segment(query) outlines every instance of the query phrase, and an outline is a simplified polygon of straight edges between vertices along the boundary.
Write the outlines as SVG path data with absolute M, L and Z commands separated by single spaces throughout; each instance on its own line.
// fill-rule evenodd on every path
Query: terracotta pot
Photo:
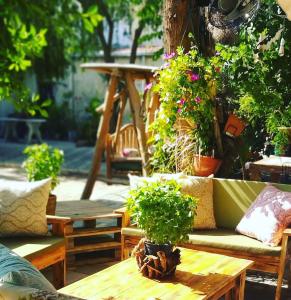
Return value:
M 240 135 L 246 126 L 246 123 L 239 118 L 235 115 L 234 114 L 230 114 L 226 124 L 224 130 L 226 134 L 227 135 L 231 137 L 236 137 Z
M 56 202 L 57 198 L 56 195 L 52 194 L 49 194 L 49 196 L 46 209 L 46 214 L 49 215 L 55 215 L 56 211 Z
M 206 156 L 196 155 L 194 159 L 194 164 L 193 168 L 194 170 L 194 174 L 197 176 L 201 176 L 206 177 L 217 172 L 220 166 L 222 161 L 221 160 Z

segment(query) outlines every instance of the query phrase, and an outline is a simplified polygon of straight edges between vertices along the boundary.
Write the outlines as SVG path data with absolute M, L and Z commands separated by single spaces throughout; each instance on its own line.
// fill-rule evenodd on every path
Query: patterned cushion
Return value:
M 267 185 L 261 192 L 245 214 L 241 221 L 237 226 L 236 230 L 243 234 L 257 239 L 270 246 L 276 246 L 280 243 L 284 229 L 286 229 L 291 222 L 291 193 L 278 190 L 275 186 Z
M 49 281 L 33 266 L 29 262 L 24 259 L 20 257 L 9 249 L 4 246 L 0 244 L 0 282 L 12 284 L 19 286 L 23 286 L 42 290 L 52 292 L 56 291 Z
M 46 235 L 47 233 L 46 208 L 51 182 L 50 178 L 45 180 L 32 182 L 24 182 L 4 180 L 0 180 L 0 236 L 25 235 Z
M 155 174 L 150 178 L 140 177 L 129 175 L 130 183 L 131 188 L 135 188 L 141 184 L 145 181 L 170 180 L 176 180 L 178 184 L 182 185 L 182 192 L 190 195 L 198 199 L 198 203 L 196 213 L 194 220 L 194 229 L 216 229 L 216 224 L 214 215 L 213 204 L 213 182 L 211 178 L 191 176 L 184 175 L 180 173 L 181 174 Z

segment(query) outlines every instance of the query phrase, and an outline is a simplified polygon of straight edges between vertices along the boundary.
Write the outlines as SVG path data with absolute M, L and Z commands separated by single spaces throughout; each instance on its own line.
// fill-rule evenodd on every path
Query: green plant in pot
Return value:
M 60 173 L 62 165 L 64 161 L 64 155 L 62 150 L 46 145 L 48 144 L 42 143 L 44 144 L 27 146 L 23 152 L 28 158 L 23 162 L 23 166 L 26 171 L 27 177 L 29 181 L 35 181 L 44 179 L 51 178 L 51 190 L 53 190 L 59 182 L 58 176 Z M 47 214 L 51 215 L 55 215 L 56 205 L 56 196 L 50 193 L 47 206 Z
M 214 56 L 210 58 L 205 58 L 201 56 L 196 48 L 192 48 L 188 53 L 184 53 L 182 48 L 178 48 L 177 53 L 173 53 L 165 57 L 166 63 L 157 73 L 158 82 L 153 88 L 160 96 L 160 100 L 161 104 L 158 116 L 152 127 L 153 134 L 151 142 L 155 149 L 152 162 L 160 163 L 159 157 L 163 157 L 165 144 L 175 142 L 179 136 L 181 131 L 177 124 L 182 119 L 193 125 L 187 129 L 187 135 L 191 136 L 192 152 L 198 159 L 199 164 L 205 161 L 209 158 L 214 165 L 212 172 L 217 170 L 220 162 L 213 157 L 214 150 L 216 149 L 215 126 L 215 102 L 216 90 L 220 86 L 221 78 L 221 64 L 219 56 Z M 210 175 L 208 174 L 200 174 L 199 170 L 195 170 L 195 175 Z
M 144 232 L 145 236 L 136 247 L 134 251 L 140 269 L 143 274 L 151 278 L 158 278 L 173 274 L 180 261 L 180 251 L 174 246 L 188 240 L 188 235 L 192 229 L 197 200 L 194 198 L 181 192 L 181 187 L 174 180 L 163 182 L 146 182 L 137 188 L 130 191 L 130 196 L 127 200 L 127 208 L 132 218 Z

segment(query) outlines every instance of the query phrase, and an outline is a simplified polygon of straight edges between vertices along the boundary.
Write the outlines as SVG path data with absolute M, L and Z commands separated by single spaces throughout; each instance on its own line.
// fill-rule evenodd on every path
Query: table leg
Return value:
M 237 278 L 236 283 L 234 289 L 234 299 L 237 300 L 244 300 L 245 284 L 246 275 L 246 271 L 245 271 Z
M 109 83 L 105 98 L 104 107 L 104 111 L 100 121 L 95 148 L 95 152 L 93 158 L 90 172 L 84 189 L 82 194 L 81 199 L 89 199 L 91 194 L 98 174 L 101 164 L 102 156 L 105 146 L 106 136 L 109 131 L 109 125 L 112 114 L 113 107 L 114 101 L 114 97 L 117 87 L 118 83 L 118 79 L 117 75 L 113 74 L 112 73 Z
M 5 141 L 9 141 L 8 140 L 10 136 L 12 139 L 17 141 L 18 139 L 18 138 L 16 127 L 17 123 L 18 122 L 10 121 L 5 124 L 4 139 Z

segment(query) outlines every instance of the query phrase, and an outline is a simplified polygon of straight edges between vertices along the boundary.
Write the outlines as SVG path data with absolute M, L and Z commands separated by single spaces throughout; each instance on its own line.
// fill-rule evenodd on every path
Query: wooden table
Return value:
M 252 163 L 250 163 L 249 168 L 250 179 L 256 181 L 262 181 L 262 173 L 269 174 L 269 178 L 266 178 L 266 181 L 275 182 L 280 182 L 280 174 L 288 172 L 287 173 L 291 174 L 291 157 L 269 156 L 271 157 L 268 157 Z
M 65 225 L 64 234 L 66 245 L 66 251 L 67 255 L 102 250 L 115 249 L 115 257 L 120 259 L 121 247 L 121 237 L 122 215 L 117 213 L 113 213 L 113 210 L 118 207 L 111 207 L 106 204 L 102 200 L 98 201 L 81 200 L 79 201 L 73 200 L 75 201 L 67 201 L 57 202 L 56 213 L 57 217 L 63 217 L 68 218 L 68 222 Z M 72 257 L 70 257 L 70 261 L 72 261 Z M 111 225 L 105 225 L 109 223 Z
M 130 258 L 102 271 L 74 283 L 58 291 L 61 293 L 86 299 L 149 299 L 171 300 L 176 299 L 218 299 L 225 295 L 227 300 L 234 299 L 244 300 L 244 294 L 246 271 L 253 263 L 252 261 L 234 258 L 217 254 L 181 248 L 181 256 L 182 262 L 177 268 L 175 276 L 161 281 L 149 279 L 143 276 L 138 272 L 136 262 L 134 258 Z
M 95 71 L 99 73 L 106 74 L 110 76 L 108 87 L 102 109 L 103 114 L 100 120 L 97 136 L 95 151 L 90 172 L 84 190 L 80 199 L 89 199 L 95 182 L 100 169 L 102 157 L 105 147 L 107 133 L 109 133 L 109 126 L 112 114 L 114 102 L 123 98 L 124 94 L 128 95 L 133 118 L 133 122 L 136 128 L 137 137 L 141 155 L 143 171 L 143 175 L 147 175 L 149 155 L 147 148 L 147 142 L 145 131 L 145 123 L 143 117 L 143 108 L 140 95 L 136 87 L 136 80 L 142 80 L 149 84 L 153 79 L 153 72 L 158 68 L 151 66 L 146 66 L 131 64 L 103 63 L 87 63 L 81 65 L 82 68 Z M 121 81 L 124 87 L 121 91 L 118 91 L 118 87 Z M 121 120 L 119 120 L 117 126 L 121 126 Z M 156 109 L 152 109 L 153 113 Z M 159 101 L 153 101 L 156 103 Z

